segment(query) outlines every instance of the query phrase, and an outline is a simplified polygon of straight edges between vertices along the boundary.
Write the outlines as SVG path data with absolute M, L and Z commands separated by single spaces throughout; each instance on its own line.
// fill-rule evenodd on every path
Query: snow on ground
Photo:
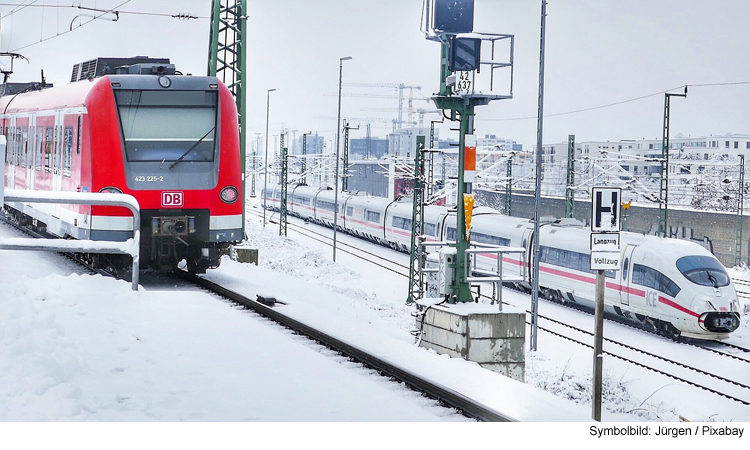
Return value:
M 292 277 L 312 281 L 335 291 L 345 289 L 350 301 L 336 304 L 333 314 L 338 319 L 344 311 L 353 310 L 354 320 L 362 320 L 367 310 L 381 318 L 389 334 L 395 333 L 399 338 L 409 340 L 408 332 L 413 328 L 412 308 L 405 305 L 407 282 L 405 278 L 353 257 L 339 250 L 337 254 L 338 264 L 331 263 L 331 248 L 318 242 L 303 238 L 293 227 L 289 227 L 288 238 L 278 237 L 278 225 L 272 223 L 262 230 L 260 220 L 249 215 L 248 228 L 250 243 L 260 248 L 260 268 L 249 267 L 250 274 L 265 268 L 284 271 Z M 603 388 L 603 420 L 654 421 L 678 421 L 682 418 L 693 421 L 750 421 L 750 410 L 746 406 L 714 395 L 610 357 L 605 357 Z M 527 352 L 526 369 L 526 384 L 580 404 L 590 411 L 592 383 L 592 355 L 590 350 L 540 331 L 537 352 Z M 618 339 L 640 339 L 651 345 L 668 346 L 669 351 L 682 352 L 682 348 L 666 339 L 607 321 L 604 333 Z M 593 317 L 555 304 L 540 302 L 540 313 L 593 330 Z M 408 266 L 408 256 L 364 242 L 353 237 L 338 233 L 339 242 L 356 244 L 376 253 L 385 255 Z M 750 315 L 746 315 L 740 328 L 729 341 L 750 347 Z M 505 288 L 503 299 L 518 308 L 529 309 L 529 296 Z M 332 307 L 312 296 L 305 300 L 320 312 L 315 317 L 329 317 L 322 312 Z M 228 261 L 223 270 L 209 275 L 224 283 L 234 262 Z M 263 272 L 257 279 L 259 284 L 267 284 L 269 275 Z M 326 228 L 306 224 L 312 231 L 330 233 Z M 334 320 L 329 326 L 333 329 L 342 327 L 341 320 Z M 279 281 L 279 287 L 293 285 L 291 281 Z M 732 276 L 742 277 L 742 272 L 734 270 Z M 301 220 L 290 218 L 295 224 L 303 225 Z M 489 395 L 482 400 L 492 402 Z M 318 249 L 313 252 L 308 245 Z
M 0 250 L 0 421 L 300 421 L 421 421 L 461 422 L 466 420 L 409 391 L 296 336 L 263 319 L 194 290 L 157 287 L 131 291 L 128 283 L 98 276 L 78 275 L 74 265 L 55 255 Z M 367 349 L 377 351 L 399 365 L 427 374 L 440 382 L 524 421 L 588 421 L 590 417 L 591 352 L 576 345 L 540 332 L 537 352 L 527 352 L 526 383 L 517 382 L 480 368 L 477 364 L 447 357 L 416 347 L 409 332 L 413 327 L 412 308 L 405 305 L 406 279 L 339 252 L 337 264 L 331 261 L 329 248 L 294 235 L 279 239 L 276 225 L 262 230 L 259 220 L 248 214 L 249 244 L 260 247 L 260 266 L 241 264 L 227 258 L 207 277 L 249 294 L 273 295 L 287 303 L 278 309 Z M 611 358 L 605 358 L 604 421 L 679 421 L 681 416 L 693 421 L 722 422 L 750 421 L 748 408 Z M 592 323 L 591 318 L 542 302 L 540 312 Z M 655 345 L 674 345 L 660 338 L 607 324 L 608 331 L 653 341 Z M 519 308 L 528 307 L 528 296 L 506 289 L 504 299 Z M 735 339 L 750 342 L 750 321 L 746 315 Z M 12 238 L 14 232 L 0 225 L 0 236 Z M 378 248 L 403 262 L 409 257 Z M 341 243 L 354 238 L 340 235 Z

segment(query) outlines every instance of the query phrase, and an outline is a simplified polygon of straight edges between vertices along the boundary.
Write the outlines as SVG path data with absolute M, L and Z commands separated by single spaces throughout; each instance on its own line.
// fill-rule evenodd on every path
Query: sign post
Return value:
M 616 271 L 620 269 L 620 231 L 621 227 L 620 216 L 621 192 L 619 188 L 599 187 L 593 187 L 592 192 L 591 249 L 590 269 L 596 271 L 595 314 L 592 411 L 592 418 L 597 421 L 601 421 L 602 385 L 603 345 L 603 326 L 605 283 L 605 270 L 611 270 Z

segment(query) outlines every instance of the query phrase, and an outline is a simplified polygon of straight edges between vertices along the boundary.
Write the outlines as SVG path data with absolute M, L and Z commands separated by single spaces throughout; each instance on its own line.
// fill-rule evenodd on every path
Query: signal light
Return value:
M 437 31 L 452 33 L 468 33 L 473 31 L 474 5 L 474 0 L 435 0 L 434 8 L 434 17 L 433 28 Z
M 473 38 L 454 38 L 449 41 L 449 53 L 448 68 L 450 72 L 463 71 L 471 71 L 479 69 L 480 65 L 481 45 L 481 39 Z
M 230 204 L 236 202 L 239 196 L 238 191 L 234 186 L 228 186 L 223 189 L 220 194 L 220 197 L 223 202 Z

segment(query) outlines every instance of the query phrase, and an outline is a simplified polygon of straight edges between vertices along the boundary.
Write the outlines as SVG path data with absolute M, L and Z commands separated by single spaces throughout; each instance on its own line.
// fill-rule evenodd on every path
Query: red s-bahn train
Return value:
M 7 138 L 4 186 L 13 189 L 47 191 L 126 193 L 136 197 L 141 209 L 141 266 L 168 270 L 185 260 L 190 271 L 201 273 L 219 265 L 220 256 L 230 245 L 243 239 L 241 188 L 242 182 L 237 110 L 230 91 L 215 77 L 181 75 L 166 59 L 136 58 L 100 58 L 74 66 L 71 83 L 64 86 L 46 87 L 39 83 L 1 85 L 2 92 L 17 90 L 17 94 L 0 96 L 0 130 Z M 59 205 L 6 202 L 5 208 L 20 219 L 61 238 L 124 241 L 133 236 L 132 216 L 126 208 L 79 205 Z M 125 256 L 91 255 L 97 262 L 117 269 L 129 267 Z

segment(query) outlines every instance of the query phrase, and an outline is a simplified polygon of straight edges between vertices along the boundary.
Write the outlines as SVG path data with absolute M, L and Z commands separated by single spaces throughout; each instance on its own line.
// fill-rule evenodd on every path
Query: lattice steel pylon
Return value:
M 288 220 L 288 149 L 285 143 L 285 136 L 289 131 L 283 131 L 280 136 L 280 159 L 281 163 L 280 172 L 280 190 L 281 190 L 279 226 L 279 236 L 287 236 Z
M 662 147 L 661 169 L 662 171 L 660 179 L 659 214 L 657 235 L 664 237 L 668 237 L 668 208 L 669 166 L 669 130 L 671 106 L 670 105 L 670 98 L 674 96 L 683 97 L 687 97 L 687 86 L 685 86 L 683 94 L 666 93 L 665 98 Z
M 566 179 L 566 191 L 565 195 L 566 199 L 565 206 L 565 218 L 574 218 L 575 200 L 574 192 L 575 176 L 575 135 L 569 135 L 568 142 L 567 176 Z
M 244 206 L 245 192 L 246 164 L 246 103 L 245 99 L 246 91 L 246 43 L 247 11 L 246 0 L 213 0 L 211 23 L 207 75 L 217 77 L 227 86 L 234 97 L 237 108 L 239 128 L 239 140 L 242 177 L 241 198 Z M 242 226 L 244 235 L 245 211 L 243 207 L 242 220 Z
M 735 266 L 739 266 L 742 261 L 742 246 L 744 245 L 742 241 L 743 214 L 744 192 L 744 183 L 745 161 L 744 155 L 740 155 L 740 167 L 737 198 L 738 204 L 735 243 Z
M 407 300 L 407 304 L 411 304 L 421 299 L 423 295 L 423 282 L 424 248 L 422 247 L 420 238 L 423 234 L 424 224 L 424 188 L 425 162 L 424 158 L 425 152 L 425 136 L 417 136 L 416 140 L 417 146 L 415 157 L 414 178 L 413 210 L 411 231 L 409 282 L 409 290 Z

